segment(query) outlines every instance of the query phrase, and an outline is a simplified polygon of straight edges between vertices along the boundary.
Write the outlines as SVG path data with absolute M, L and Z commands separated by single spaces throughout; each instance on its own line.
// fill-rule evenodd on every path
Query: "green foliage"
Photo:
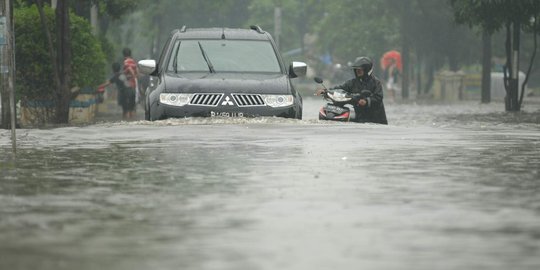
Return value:
M 128 14 L 132 13 L 138 7 L 142 0 L 86 0 L 84 1 L 71 1 L 70 6 L 75 12 L 78 15 L 89 19 L 91 9 L 93 5 L 97 5 L 100 16 L 106 16 L 113 20 L 117 20 Z M 33 2 L 36 0 L 24 0 L 27 1 Z
M 302 47 L 305 34 L 309 33 L 314 31 L 318 21 L 324 12 L 323 8 L 327 5 L 319 0 L 282 1 L 275 0 L 255 0 L 250 3 L 248 7 L 248 11 L 250 15 L 248 21 L 243 25 L 246 27 L 250 25 L 258 25 L 276 37 L 274 31 L 275 26 L 274 21 L 274 13 L 276 7 L 281 7 L 281 26 L 280 51 L 286 51 Z
M 397 18 L 388 14 L 388 9 L 382 8 L 379 2 L 367 0 L 358 0 L 353 2 L 346 0 L 337 0 L 327 7 L 329 12 L 322 18 L 319 35 L 319 45 L 321 49 L 326 49 L 343 63 L 351 61 L 357 57 L 363 55 L 373 57 L 381 55 L 387 50 L 394 48 L 398 45 L 399 37 L 399 30 Z
M 141 1 L 139 0 L 94 0 L 94 2 L 98 4 L 101 9 L 113 19 L 119 19 L 123 16 L 132 12 L 137 8 Z
M 329 4 L 319 0 L 278 1 L 274 0 L 232 0 L 210 1 L 187 0 L 180 3 L 176 0 L 161 0 L 149 2 L 139 6 L 139 11 L 126 20 L 121 27 L 113 26 L 112 33 L 108 33 L 114 43 L 133 48 L 135 53 L 150 51 L 145 48 L 157 41 L 158 52 L 165 39 L 173 29 L 177 29 L 184 25 L 195 28 L 204 27 L 213 27 L 246 28 L 250 25 L 259 25 L 266 31 L 274 35 L 274 10 L 276 6 L 282 6 L 282 31 L 280 49 L 286 51 L 303 47 L 304 34 L 314 31 L 317 22 L 323 14 L 323 7 Z M 128 32 L 134 35 L 121 35 Z M 145 43 L 140 42 L 145 39 Z
M 449 0 L 454 10 L 454 16 L 457 22 L 469 25 L 469 27 L 478 26 L 492 34 L 499 30 L 508 23 L 515 22 L 519 22 L 526 27 L 532 25 L 531 18 L 540 15 L 540 1 L 536 0 L 521 0 L 517 1 L 513 0 Z
M 274 9 L 279 6 L 282 10 L 280 50 L 285 52 L 304 48 L 303 55 L 295 55 L 294 60 L 304 60 L 313 64 L 318 61 L 319 56 L 330 53 L 335 61 L 343 64 L 361 55 L 367 55 L 377 60 L 386 51 L 393 49 L 401 50 L 404 39 L 409 41 L 412 61 L 421 61 L 430 68 L 440 68 L 452 59 L 453 65 L 470 63 L 478 58 L 479 39 L 465 27 L 459 27 L 454 24 L 452 10 L 447 0 L 335 0 L 331 1 L 321 0 L 233 0 L 211 1 L 187 0 L 179 2 L 175 0 L 158 0 L 139 5 L 137 12 L 125 19 L 123 25 L 114 25 L 108 35 L 117 47 L 131 46 L 135 54 L 146 57 L 146 52 L 159 53 L 165 39 L 171 31 L 184 25 L 191 27 L 247 27 L 256 23 L 274 36 Z
M 23 7 L 14 10 L 15 23 L 14 27 L 16 46 L 16 80 L 17 92 L 23 96 L 35 98 L 51 99 L 53 94 L 54 84 L 52 77 L 53 71 L 51 64 L 46 41 L 43 33 L 38 11 L 35 7 L 31 8 Z M 50 20 L 48 21 L 50 30 L 54 28 L 53 21 L 54 15 L 52 9 L 46 9 L 45 13 Z
M 457 27 L 452 24 L 452 16 L 451 11 L 445 0 L 432 0 L 428 1 L 414 0 L 388 0 L 382 1 L 360 0 L 353 1 L 345 0 L 337 0 L 324 7 L 327 11 L 326 15 L 321 17 L 318 28 L 319 38 L 318 44 L 320 54 L 327 50 L 342 63 L 349 61 L 360 55 L 370 56 L 376 60 L 386 51 L 394 49 L 401 51 L 404 40 L 409 43 L 414 56 L 419 56 L 431 66 L 441 67 L 445 61 L 450 58 L 458 62 L 467 61 L 471 59 L 470 55 L 475 53 L 472 49 L 476 48 L 474 36 L 466 29 Z
M 156 24 L 169 26 L 165 34 L 167 34 L 174 29 L 179 28 L 183 25 L 190 27 L 239 27 L 244 23 L 247 18 L 247 8 L 251 0 L 232 0 L 210 1 L 193 1 L 162 0 L 158 1 L 152 1 L 140 7 L 144 14 L 143 18 L 147 20 L 145 26 L 151 28 L 147 30 L 155 30 Z
M 73 75 L 73 84 L 80 87 L 89 86 L 95 86 L 102 82 L 105 71 L 105 55 L 102 50 L 100 41 L 92 34 L 91 25 L 84 19 L 73 14 L 71 16 L 72 44 L 71 42 L 73 57 L 72 61 Z
M 14 10 L 15 24 L 16 54 L 16 63 L 17 67 L 16 78 L 17 91 L 24 97 L 31 99 L 51 99 L 54 92 L 53 72 L 47 43 L 37 8 L 33 6 L 22 6 Z M 90 25 L 86 20 L 71 13 L 72 49 L 73 58 L 72 63 L 73 74 L 72 80 L 73 86 L 95 86 L 101 82 L 105 73 L 105 57 L 99 42 L 92 34 Z M 55 18 L 53 9 L 45 7 L 45 12 L 54 43 L 55 28 L 54 24 Z
M 243 27 L 249 15 L 247 11 L 249 4 L 252 0 L 231 0 L 209 1 L 189 0 L 185 1 L 171 0 L 165 0 L 145 1 L 141 3 L 133 14 L 124 18 L 120 21 L 111 22 L 106 32 L 107 36 L 112 42 L 118 55 L 123 47 L 127 47 L 131 48 L 135 57 L 157 57 L 162 47 L 164 42 L 172 30 L 181 28 L 184 25 L 191 28 L 208 27 Z
M 106 36 L 102 35 L 99 35 L 98 38 L 101 45 L 102 50 L 105 56 L 108 61 L 112 61 L 114 59 L 115 55 L 115 49 L 113 44 L 108 40 Z

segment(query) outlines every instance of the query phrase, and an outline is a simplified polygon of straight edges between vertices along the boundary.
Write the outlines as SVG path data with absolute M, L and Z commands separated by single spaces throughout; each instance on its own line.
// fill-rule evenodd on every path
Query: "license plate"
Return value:
M 211 117 L 236 117 L 240 118 L 244 117 L 244 113 L 242 112 L 217 112 L 211 111 L 210 114 Z
M 327 111 L 331 111 L 335 113 L 340 114 L 344 112 L 345 112 L 345 108 L 344 110 L 343 108 L 332 105 L 327 105 L 326 109 Z

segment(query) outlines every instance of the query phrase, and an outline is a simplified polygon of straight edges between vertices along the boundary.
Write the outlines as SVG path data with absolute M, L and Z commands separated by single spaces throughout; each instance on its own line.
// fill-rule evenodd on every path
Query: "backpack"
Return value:
M 118 89 L 120 90 L 124 90 L 130 87 L 130 85 L 127 77 L 124 73 L 120 73 L 118 77 L 119 80 L 122 81 L 123 85 L 122 89 Z

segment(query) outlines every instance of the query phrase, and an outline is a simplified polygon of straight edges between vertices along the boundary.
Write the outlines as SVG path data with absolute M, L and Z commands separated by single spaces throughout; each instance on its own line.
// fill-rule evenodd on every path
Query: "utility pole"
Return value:
M 280 44 L 281 28 L 282 12 L 281 5 L 277 6 L 276 6 L 274 10 L 274 36 L 276 44 L 278 48 L 279 51 L 280 47 Z
M 8 85 L 10 100 L 11 131 L 12 147 L 13 152 L 16 153 L 16 123 L 15 100 L 15 90 L 14 85 L 15 67 L 14 44 L 13 23 L 12 14 L 12 9 L 11 0 L 5 0 L 6 8 L 7 34 L 7 56 L 6 58 L 8 62 Z
M 400 1 L 401 7 L 400 21 L 401 23 L 401 31 L 402 53 L 401 51 L 403 68 L 402 75 L 402 100 L 409 100 L 409 92 L 410 66 L 411 68 L 410 61 L 410 39 L 408 34 L 409 26 L 409 7 L 407 2 Z
M 1 123 L 0 128 L 4 129 L 8 129 L 9 127 L 8 123 L 10 118 L 9 113 L 9 96 L 7 84 L 7 79 L 5 75 L 7 71 L 7 63 L 6 58 L 7 52 L 6 53 L 7 38 L 6 36 L 7 32 L 7 25 L 5 13 L 5 2 L 0 3 L 0 83 L 1 81 L 0 98 L 1 102 L 0 107 L 1 108 L 0 117 Z
M 99 34 L 98 15 L 98 8 L 96 4 L 92 4 L 92 6 L 90 10 L 90 19 L 92 27 L 92 30 L 93 34 L 97 36 Z
M 9 114 L 3 114 L 4 119 L 2 119 L 4 125 L 7 127 L 7 115 L 10 115 L 11 129 L 11 135 L 13 152 L 16 153 L 16 119 L 15 104 L 14 81 L 15 67 L 13 26 L 12 13 L 12 0 L 3 0 L 2 6 L 0 8 L 1 13 L 0 20 L 0 45 L 2 48 L 2 61 L 1 65 L 2 73 L 2 84 L 3 96 L 5 99 L 5 94 L 9 92 L 9 101 L 8 106 L 10 110 Z M 3 98 L 2 103 L 6 105 Z

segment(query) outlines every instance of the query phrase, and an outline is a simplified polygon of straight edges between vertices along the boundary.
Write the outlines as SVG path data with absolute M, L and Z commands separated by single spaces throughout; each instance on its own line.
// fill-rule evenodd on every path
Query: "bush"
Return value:
M 24 99 L 54 99 L 55 86 L 54 75 L 45 34 L 42 27 L 37 7 L 33 5 L 15 9 L 14 13 L 15 23 L 16 63 L 16 84 L 18 96 Z M 102 82 L 105 74 L 105 56 L 101 48 L 100 41 L 93 34 L 89 22 L 83 18 L 71 13 L 70 18 L 71 22 L 72 70 L 72 86 L 95 86 Z M 54 11 L 47 5 L 44 9 L 53 41 L 55 47 L 55 20 Z

